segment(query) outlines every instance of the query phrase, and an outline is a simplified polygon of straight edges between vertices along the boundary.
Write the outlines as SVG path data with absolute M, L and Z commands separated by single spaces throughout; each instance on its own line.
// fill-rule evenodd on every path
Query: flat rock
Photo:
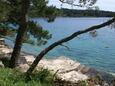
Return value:
M 62 57 L 58 57 L 57 59 L 42 59 L 39 64 L 38 64 L 36 69 L 39 70 L 41 69 L 39 68 L 49 69 L 47 70 L 51 71 L 52 74 L 55 74 L 56 72 L 57 77 L 62 80 L 74 82 L 76 82 L 80 80 L 84 80 L 88 79 L 88 76 L 84 74 L 77 70 L 80 70 L 78 69 L 81 64 L 78 62 L 72 60 L 64 56 L 60 56 Z M 22 57 L 25 58 L 26 62 L 30 64 L 31 63 L 36 59 L 32 56 L 30 55 L 26 55 Z M 22 68 L 23 70 L 23 67 Z
M 77 70 L 77 69 L 81 64 L 78 62 L 72 60 L 66 57 L 62 56 L 56 59 L 49 59 L 51 60 L 45 59 L 41 60 L 39 64 L 38 65 L 38 70 L 40 66 L 41 67 L 42 67 L 49 70 L 54 74 L 56 73 L 57 76 L 62 80 L 74 82 L 76 82 L 80 80 L 84 80 L 88 79 L 88 76 L 78 71 Z
M 60 56 L 62 57 L 58 57 L 57 59 L 48 59 L 50 60 L 46 59 L 41 60 L 38 66 L 42 66 L 47 69 L 53 70 L 55 73 L 58 69 L 58 73 L 63 73 L 67 71 L 76 69 L 80 64 L 79 62 L 76 62 L 64 56 Z
M 71 71 L 63 74 L 59 74 L 57 75 L 62 77 L 59 77 L 63 80 L 73 82 L 74 83 L 80 80 L 84 80 L 88 79 L 88 76 L 85 75 L 79 72 L 75 71 Z

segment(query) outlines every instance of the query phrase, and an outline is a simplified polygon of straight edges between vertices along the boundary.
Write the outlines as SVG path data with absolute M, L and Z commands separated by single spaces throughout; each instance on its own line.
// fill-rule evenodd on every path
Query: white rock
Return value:
M 76 68 L 81 64 L 70 59 L 63 57 L 65 58 L 60 57 L 62 58 L 58 57 L 60 58 L 48 60 L 45 59 L 41 60 L 39 64 L 38 63 L 38 67 L 39 65 L 43 65 L 46 69 L 47 68 L 51 70 L 54 70 L 55 73 L 58 69 L 60 73 L 61 72 L 65 72 L 69 70 L 72 70 Z
M 19 64 L 29 64 L 29 65 L 35 60 L 34 56 L 30 55 L 21 55 L 18 61 Z
M 5 54 L 11 53 L 12 51 L 13 50 L 5 47 L 4 48 L 0 48 L 1 52 Z
M 0 41 L 4 41 L 4 38 L 0 38 Z
M 31 55 L 25 55 L 24 57 L 27 62 L 32 63 L 35 59 L 35 57 Z
M 4 63 L 3 65 L 2 61 L 0 61 L 0 67 L 4 67 Z
M 72 71 L 67 73 L 61 74 L 58 75 L 62 77 L 60 78 L 63 80 L 74 82 L 76 82 L 80 80 L 85 80 L 89 78 L 85 75 L 75 71 Z
M 51 60 L 45 59 L 41 60 L 37 67 L 38 67 L 38 71 L 40 66 L 41 67 L 42 67 L 51 71 L 53 74 L 57 72 L 57 74 L 56 74 L 60 79 L 68 81 L 76 82 L 80 80 L 84 80 L 88 79 L 88 76 L 84 74 L 80 73 L 80 71 L 76 71 L 76 70 L 80 65 L 80 63 L 72 60 L 66 57 L 60 56 L 62 57 L 60 57 L 56 59 L 49 59 Z
M 15 68 L 17 69 L 21 72 L 25 72 L 29 69 L 29 65 L 27 64 L 21 64 L 17 67 Z

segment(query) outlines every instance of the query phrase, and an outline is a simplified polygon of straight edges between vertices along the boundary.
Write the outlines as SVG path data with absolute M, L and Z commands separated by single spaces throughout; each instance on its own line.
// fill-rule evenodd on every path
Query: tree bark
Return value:
M 26 35 L 27 29 L 27 15 L 29 7 L 30 2 L 28 1 L 30 0 L 21 0 L 21 5 L 20 14 L 19 27 L 18 32 L 16 38 L 15 44 L 14 47 L 10 61 L 9 67 L 12 68 L 16 67 L 18 64 L 18 60 L 20 56 L 20 53 L 23 41 L 24 37 L 25 33 Z
M 26 74 L 27 78 L 33 71 L 37 65 L 43 57 L 45 55 L 51 50 L 57 46 L 61 44 L 71 40 L 79 35 L 84 34 L 82 33 L 86 33 L 90 31 L 96 30 L 111 24 L 114 22 L 115 22 L 115 17 L 111 19 L 106 22 L 105 22 L 101 24 L 90 27 L 84 30 L 81 30 L 76 32 L 71 35 L 56 42 L 52 44 L 46 48 L 42 51 L 40 53 L 36 58 L 28 70 L 27 70 Z

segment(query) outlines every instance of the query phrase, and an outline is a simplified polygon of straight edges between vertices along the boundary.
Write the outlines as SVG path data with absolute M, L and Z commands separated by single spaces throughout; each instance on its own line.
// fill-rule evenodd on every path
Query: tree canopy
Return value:
M 28 27 L 28 33 L 26 33 L 25 38 L 25 40 L 23 42 L 27 43 L 36 44 L 38 45 L 45 44 L 50 37 L 51 39 L 51 34 L 46 30 L 43 29 L 42 26 L 32 20 L 31 17 L 35 16 L 36 15 L 40 17 L 44 17 L 49 22 L 53 21 L 55 17 L 57 14 L 57 13 L 54 6 L 47 6 L 48 1 L 44 0 L 30 0 L 29 8 L 26 16 L 27 17 Z M 22 4 L 21 0 L 0 0 L 0 29 L 1 35 L 7 36 L 8 34 L 11 35 L 13 34 L 11 33 L 12 31 L 13 33 L 14 31 L 13 36 L 16 31 L 14 30 L 17 30 L 20 23 L 21 15 L 21 4 Z M 37 39 L 36 43 L 33 39 L 32 41 L 32 37 L 36 38 Z M 11 27 L 11 23 L 14 26 L 16 27 Z M 9 31 L 10 33 L 10 34 L 8 33 Z
M 47 40 L 51 38 L 51 34 L 46 30 L 43 29 L 42 26 L 35 22 L 31 19 L 31 14 L 35 14 L 40 16 L 38 17 L 42 17 L 44 18 L 49 22 L 55 21 L 54 20 L 57 13 L 54 6 L 47 6 L 48 2 L 49 1 L 43 0 L 1 0 L 0 3 L 0 12 L 1 10 L 0 17 L 0 32 L 2 36 L 12 35 L 13 34 L 15 36 L 11 36 L 16 38 L 14 47 L 13 52 L 11 57 L 10 66 L 12 68 L 16 66 L 17 63 L 18 65 L 18 60 L 20 56 L 20 54 L 21 48 L 23 43 L 28 43 L 40 45 L 43 45 L 47 43 Z M 11 32 L 12 30 L 12 33 L 8 33 Z M 5 34 L 2 34 L 3 33 Z

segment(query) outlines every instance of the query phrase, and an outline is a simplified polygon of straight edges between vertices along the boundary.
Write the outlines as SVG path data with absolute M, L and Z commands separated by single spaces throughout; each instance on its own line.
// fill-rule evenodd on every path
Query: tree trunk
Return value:
M 18 60 L 20 56 L 20 53 L 23 41 L 24 37 L 25 33 L 26 35 L 27 29 L 27 16 L 29 5 L 29 0 L 21 0 L 21 4 L 20 15 L 19 26 L 18 33 L 17 34 L 15 43 L 11 58 L 10 62 L 9 67 L 12 68 L 16 67 L 18 64 Z
M 108 21 L 98 25 L 93 26 L 84 30 L 78 31 L 69 36 L 58 41 L 52 44 L 48 47 L 46 48 L 42 51 L 40 53 L 36 58 L 30 67 L 27 71 L 26 74 L 27 79 L 28 78 L 35 68 L 40 61 L 43 57 L 45 55 L 51 50 L 57 46 L 62 44 L 63 43 L 64 43 L 71 40 L 79 35 L 84 34 L 82 33 L 86 33 L 90 31 L 96 30 L 111 24 L 114 22 L 115 22 L 115 17 L 112 19 L 108 20 Z

